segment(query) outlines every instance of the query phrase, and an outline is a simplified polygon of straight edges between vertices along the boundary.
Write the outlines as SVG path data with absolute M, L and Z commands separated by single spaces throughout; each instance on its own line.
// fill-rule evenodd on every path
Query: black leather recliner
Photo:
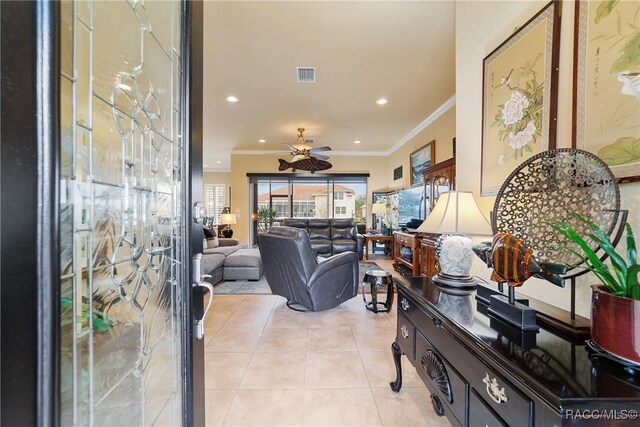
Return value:
M 319 263 L 311 247 L 309 236 L 304 229 L 284 227 L 273 227 L 267 232 L 258 234 L 258 243 L 264 269 L 264 274 L 273 294 L 284 296 L 288 301 L 286 305 L 295 310 L 302 311 L 292 305 L 301 305 L 312 311 L 320 311 L 332 308 L 356 296 L 358 292 L 358 278 L 359 268 L 357 255 L 353 252 L 346 252 L 335 255 Z
M 350 218 L 343 219 L 291 218 L 286 218 L 281 225 L 303 229 L 308 232 L 312 248 L 316 251 L 319 256 L 326 257 L 348 251 L 352 251 L 357 253 L 360 260 L 363 258 L 364 236 L 358 234 L 356 225 L 354 219 Z

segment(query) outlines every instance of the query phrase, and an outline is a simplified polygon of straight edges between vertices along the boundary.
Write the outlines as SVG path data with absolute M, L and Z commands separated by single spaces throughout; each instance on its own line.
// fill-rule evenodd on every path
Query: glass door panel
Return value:
M 61 142 L 60 231 L 61 249 L 61 425 L 180 425 L 183 419 L 182 310 L 181 289 L 191 284 L 182 282 L 185 220 L 182 214 L 185 194 L 184 148 L 181 143 L 182 65 L 183 4 L 179 1 L 146 2 L 138 1 L 64 1 L 61 6 Z

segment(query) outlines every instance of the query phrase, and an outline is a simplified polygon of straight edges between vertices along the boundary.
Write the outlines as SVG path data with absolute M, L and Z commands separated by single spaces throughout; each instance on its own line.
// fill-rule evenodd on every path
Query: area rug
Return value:
M 264 275 L 257 281 L 242 280 L 230 281 L 224 281 L 214 286 L 214 294 L 271 294 L 271 291 Z M 370 270 L 378 270 L 383 269 L 373 262 L 359 262 L 359 283 L 361 283 L 365 273 Z

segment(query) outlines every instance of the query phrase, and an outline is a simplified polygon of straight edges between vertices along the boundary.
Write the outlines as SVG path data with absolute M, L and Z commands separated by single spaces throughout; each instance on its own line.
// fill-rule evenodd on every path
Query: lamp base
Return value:
M 229 227 L 227 227 L 222 230 L 222 235 L 226 238 L 231 238 L 233 235 L 233 230 Z
M 477 284 L 476 280 L 472 277 L 468 276 L 456 276 L 448 275 L 444 273 L 440 272 L 432 277 L 433 282 L 439 285 L 460 288 L 475 288 Z

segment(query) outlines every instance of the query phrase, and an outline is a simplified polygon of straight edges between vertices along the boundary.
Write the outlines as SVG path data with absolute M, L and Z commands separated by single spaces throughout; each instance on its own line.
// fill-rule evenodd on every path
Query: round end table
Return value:
M 381 312 L 389 312 L 392 307 L 394 296 L 393 282 L 391 273 L 383 270 L 370 270 L 365 273 L 362 284 L 362 295 L 366 308 L 376 313 Z M 382 286 L 387 285 L 387 291 L 386 300 L 383 302 L 379 302 L 377 297 L 378 287 Z M 371 301 L 367 301 L 365 285 L 370 284 Z M 384 309 L 380 311 L 379 306 L 382 306 Z

